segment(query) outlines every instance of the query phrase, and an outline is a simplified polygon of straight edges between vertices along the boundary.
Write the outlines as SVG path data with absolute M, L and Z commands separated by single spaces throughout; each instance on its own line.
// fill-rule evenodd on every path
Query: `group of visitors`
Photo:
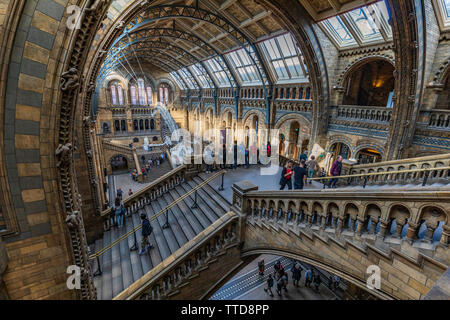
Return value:
M 159 168 L 166 158 L 166 154 L 162 153 L 161 154 L 156 156 L 154 155 L 149 159 L 147 160 L 144 154 L 143 156 L 142 154 L 141 158 L 143 165 L 141 169 L 142 175 L 145 180 L 150 173 L 152 168 Z
M 306 159 L 301 159 L 299 164 L 293 168 L 294 163 L 292 160 L 288 161 L 287 166 L 283 168 L 280 181 L 280 190 L 284 190 L 287 185 L 289 190 L 292 190 L 292 179 L 294 182 L 294 189 L 299 190 L 303 189 L 305 184 L 307 184 L 307 179 L 314 177 L 315 173 L 319 171 L 319 167 L 317 161 L 315 160 L 315 156 L 311 156 L 309 161 L 304 160 Z
M 308 161 L 307 158 L 306 153 L 302 153 L 299 158 L 299 164 L 294 167 L 294 162 L 290 159 L 283 169 L 281 174 L 280 185 L 280 190 L 284 190 L 287 185 L 289 190 L 292 190 L 292 180 L 294 183 L 294 189 L 299 190 L 303 189 L 308 179 L 312 178 L 317 174 L 319 177 L 326 178 L 326 173 L 324 168 L 320 168 L 313 154 Z M 339 155 L 332 165 L 330 172 L 332 178 L 330 178 L 327 184 L 329 188 L 337 188 L 336 185 L 341 174 L 343 157 Z M 324 178 L 321 182 L 326 183 Z M 312 180 L 309 180 L 309 184 L 311 184 Z
M 274 264 L 274 270 L 273 275 L 269 274 L 267 281 L 267 285 L 264 289 L 264 291 L 269 293 L 272 298 L 274 296 L 272 290 L 273 286 L 274 288 L 274 284 L 276 281 L 276 291 L 279 297 L 280 295 L 281 297 L 283 289 L 286 293 L 288 291 L 287 289 L 288 279 L 288 275 L 283 266 L 280 260 L 276 260 L 278 261 Z M 260 275 L 264 275 L 262 274 L 260 273 Z M 262 262 L 263 264 L 263 259 Z
M 274 266 L 274 272 L 268 276 L 264 290 L 267 293 L 272 297 L 274 296 L 272 289 L 276 283 L 276 292 L 281 298 L 283 289 L 287 293 L 288 275 L 279 259 Z M 316 293 L 320 293 L 319 288 L 322 281 L 319 273 L 311 268 L 307 268 L 304 273 L 305 277 L 305 288 L 311 288 L 311 284 L 313 285 L 313 289 Z M 303 269 L 301 264 L 297 261 L 293 261 L 291 269 L 293 284 L 297 288 L 299 287 Z M 328 286 L 331 290 L 335 290 L 339 287 L 340 279 L 338 276 L 334 275 L 329 277 Z M 264 260 L 261 260 L 258 264 L 259 275 L 264 276 Z

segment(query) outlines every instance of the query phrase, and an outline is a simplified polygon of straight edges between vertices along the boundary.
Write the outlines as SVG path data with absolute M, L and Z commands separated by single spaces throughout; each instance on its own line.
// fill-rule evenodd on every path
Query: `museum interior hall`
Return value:
M 0 0 L 0 300 L 450 300 L 450 0 Z M 77 288 L 69 286 L 71 271 L 79 275 Z

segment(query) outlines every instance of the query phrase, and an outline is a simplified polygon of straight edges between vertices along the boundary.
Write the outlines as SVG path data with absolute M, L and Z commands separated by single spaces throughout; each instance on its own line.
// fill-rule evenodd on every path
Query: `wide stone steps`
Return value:
M 192 208 L 195 201 L 195 194 L 191 195 L 170 209 L 168 216 L 169 228 L 163 228 L 166 223 L 166 215 L 164 214 L 150 222 L 154 230 L 149 239 L 154 248 L 140 257 L 138 250 L 130 251 L 134 244 L 134 237 L 130 236 L 103 254 L 100 258 L 102 274 L 94 278 L 94 284 L 97 289 L 97 300 L 110 300 L 143 276 L 147 272 L 167 258 L 224 214 L 229 210 L 230 204 L 216 191 L 208 185 L 197 192 L 197 208 Z M 95 242 L 91 247 L 97 252 L 107 246 L 126 233 L 139 226 L 141 222 L 140 216 L 143 212 L 150 218 L 205 180 L 196 177 L 170 190 L 131 216 L 124 219 L 124 226 L 120 228 L 112 227 L 110 231 L 105 231 L 103 237 Z M 142 238 L 140 229 L 136 234 L 136 238 L 139 250 Z M 92 263 L 93 272 L 97 271 L 97 263 L 94 259 Z

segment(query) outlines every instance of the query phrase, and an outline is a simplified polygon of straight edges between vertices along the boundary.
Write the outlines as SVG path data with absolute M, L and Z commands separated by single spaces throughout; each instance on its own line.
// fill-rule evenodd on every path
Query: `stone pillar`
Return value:
M 403 227 L 405 224 L 405 222 L 401 223 L 397 221 L 396 229 L 395 232 L 394 237 L 396 238 L 400 238 L 401 240 L 401 235 L 403 228 Z
M 423 241 L 428 243 L 432 243 L 433 239 L 433 235 L 436 228 L 437 228 L 438 224 L 437 222 L 434 223 L 430 221 L 427 221 L 426 224 L 427 229 L 424 236 Z
M 321 220 L 320 230 L 324 230 L 326 227 L 326 216 L 320 216 Z
M 378 222 L 378 217 L 370 217 L 371 223 L 371 227 L 369 233 L 369 234 L 374 235 L 376 234 L 376 230 Z
M 232 187 L 233 193 L 232 205 L 231 210 L 236 213 L 240 217 L 237 230 L 237 236 L 240 241 L 243 241 L 245 235 L 246 213 L 248 211 L 248 207 L 247 202 L 245 197 L 245 193 L 252 191 L 257 191 L 258 187 L 249 181 L 245 180 L 240 182 L 235 183 Z
M 443 226 L 443 230 L 442 235 L 440 241 L 441 244 L 447 247 L 449 243 L 450 237 L 450 226 L 444 224 Z
M 365 222 L 362 218 L 358 217 L 357 219 L 358 223 L 356 233 L 357 236 L 361 236 L 363 227 Z
M 417 231 L 420 225 L 418 224 L 416 224 L 411 221 L 409 221 L 408 224 L 407 239 L 407 241 L 411 243 L 417 240 Z
M 378 235 L 377 233 L 377 238 L 384 239 L 388 226 L 388 223 L 385 221 L 381 221 L 380 229 Z
M 341 233 L 342 232 L 343 224 L 343 218 L 339 217 L 338 216 L 339 221 L 338 219 L 338 223 L 336 231 L 337 233 Z
M 1 237 L 0 238 L 0 300 L 8 300 L 9 296 L 7 290 L 6 291 L 6 286 L 3 280 L 3 275 L 5 272 L 7 268 L 8 262 L 8 257 L 5 244 L 3 243 Z

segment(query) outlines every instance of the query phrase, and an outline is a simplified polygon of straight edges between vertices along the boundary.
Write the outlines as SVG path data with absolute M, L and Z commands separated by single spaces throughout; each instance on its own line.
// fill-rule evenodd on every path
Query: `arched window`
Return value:
M 118 99 L 119 105 L 124 105 L 123 94 L 123 89 L 121 85 L 119 85 L 117 86 L 118 94 Z
M 164 101 L 164 89 L 165 88 L 161 87 L 159 89 L 159 100 L 162 104 Z
M 111 85 L 111 100 L 113 105 L 117 105 L 118 103 L 117 104 L 117 99 L 116 86 L 115 85 Z
M 164 90 L 164 102 L 166 106 L 168 105 L 169 101 L 169 91 L 168 87 L 165 87 Z
M 149 85 L 146 89 L 147 91 L 147 95 L 148 105 L 152 105 L 153 103 L 153 96 L 152 89 Z
M 134 105 L 138 104 L 137 103 L 137 97 L 136 86 L 132 86 L 130 87 L 131 99 L 131 103 Z
M 138 82 L 138 88 L 139 104 L 142 105 L 146 105 L 145 89 L 144 80 L 142 79 L 138 79 L 137 84 Z

